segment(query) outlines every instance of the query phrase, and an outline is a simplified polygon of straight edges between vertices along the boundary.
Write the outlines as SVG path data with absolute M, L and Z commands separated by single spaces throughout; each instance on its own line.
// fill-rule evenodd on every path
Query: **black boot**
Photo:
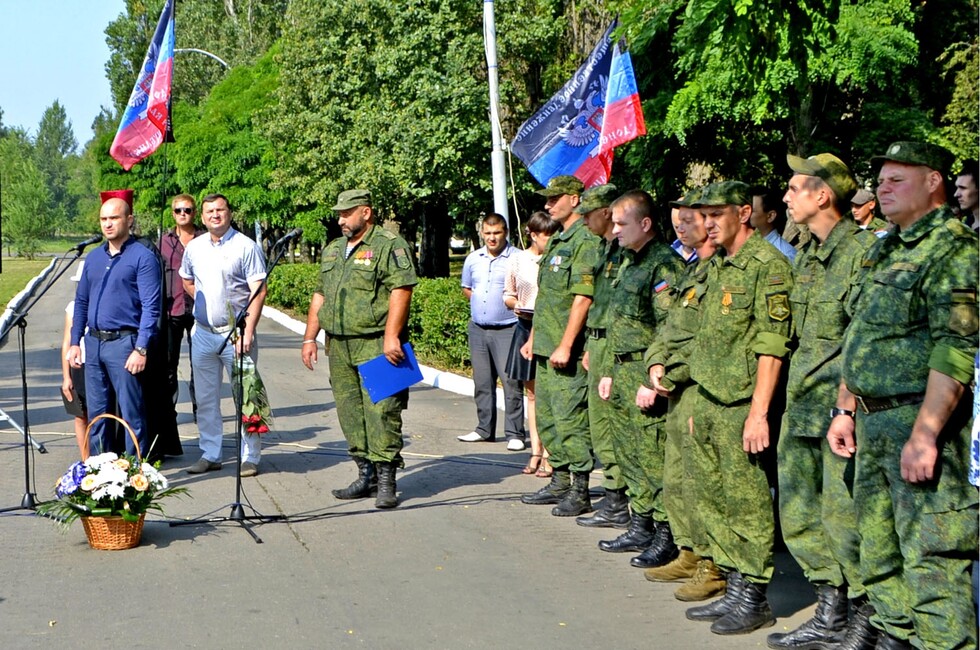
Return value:
M 611 490 L 605 490 L 604 504 L 602 508 L 596 511 L 591 515 L 576 517 L 576 523 L 582 526 L 589 527 L 620 528 L 626 528 L 630 521 L 628 502 L 625 493 L 625 489 Z
M 720 619 L 733 609 L 745 583 L 740 573 L 735 570 L 727 574 L 727 589 L 724 596 L 705 605 L 689 608 L 685 614 L 689 620 L 700 621 L 716 621 Z
M 347 488 L 332 490 L 333 496 L 339 499 L 346 500 L 364 498 L 377 494 L 377 475 L 373 463 L 362 457 L 352 457 L 358 468 L 358 477 Z
M 396 467 L 395 463 L 384 463 L 378 462 L 377 467 L 378 478 L 377 493 L 375 507 L 381 509 L 395 508 L 398 504 L 398 500 L 396 494 Z
M 874 613 L 874 609 L 865 596 L 852 601 L 851 616 L 847 625 L 841 636 L 843 641 L 836 647 L 840 650 L 874 650 L 879 634 L 878 630 L 871 625 L 870 618 Z
M 647 569 L 662 566 L 674 560 L 679 555 L 679 550 L 674 540 L 669 522 L 654 522 L 655 530 L 653 543 L 639 555 L 630 560 L 630 564 L 635 567 Z
M 875 646 L 875 650 L 913 650 L 913 647 L 909 641 L 895 637 L 885 632 L 879 632 L 877 643 Z
M 771 626 L 776 622 L 766 595 L 768 584 L 751 583 L 743 579 L 743 583 L 732 609 L 721 618 L 712 623 L 710 632 L 721 635 L 745 634 L 762 628 Z
M 599 542 L 598 547 L 602 550 L 608 552 L 642 552 L 653 542 L 653 521 L 651 517 L 642 515 L 632 514 L 628 530 L 613 540 Z
M 767 638 L 767 645 L 772 649 L 821 650 L 837 647 L 841 631 L 846 627 L 848 606 L 845 587 L 836 587 L 827 585 L 817 587 L 817 606 L 813 617 L 791 632 L 770 634 Z
M 589 493 L 589 472 L 572 472 L 572 478 L 571 488 L 566 494 L 556 507 L 552 509 L 551 514 L 559 517 L 576 516 L 591 511 L 591 501 Z
M 571 488 L 570 481 L 570 474 L 568 470 L 553 469 L 552 477 L 550 483 L 535 493 L 526 494 L 521 497 L 521 501 L 526 504 L 536 505 L 557 504 L 564 498 Z

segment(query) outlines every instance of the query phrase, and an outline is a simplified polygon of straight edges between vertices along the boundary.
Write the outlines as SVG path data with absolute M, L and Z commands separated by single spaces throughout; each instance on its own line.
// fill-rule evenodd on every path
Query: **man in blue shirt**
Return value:
M 753 191 L 752 204 L 752 211 L 749 221 L 750 225 L 793 264 L 797 251 L 791 244 L 782 238 L 781 234 L 786 224 L 786 217 L 783 207 L 781 193 L 763 188 L 759 188 Z
M 143 394 L 139 375 L 145 370 L 147 348 L 158 332 L 161 298 L 160 266 L 154 253 L 133 237 L 132 190 L 102 193 L 103 204 L 100 213 L 100 227 L 107 243 L 88 254 L 76 294 L 68 360 L 73 367 L 81 367 L 80 340 L 86 335 L 86 355 L 85 371 L 88 416 L 90 420 L 101 414 L 118 411 L 131 426 L 139 444 L 139 453 L 145 457 L 153 441 L 148 440 Z M 106 420 L 101 420 L 94 425 L 89 436 L 91 454 L 113 451 Z M 135 455 L 137 446 L 127 437 L 126 452 Z
M 483 220 L 481 233 L 485 246 L 467 256 L 463 267 L 461 283 L 464 294 L 470 302 L 471 319 L 468 326 L 468 335 L 474 383 L 474 395 L 477 407 L 478 425 L 474 431 L 457 437 L 462 442 L 493 442 L 496 435 L 496 388 L 498 376 L 502 380 L 505 402 L 505 434 L 508 440 L 507 450 L 520 451 L 525 448 L 524 410 L 521 383 L 509 377 L 505 371 L 508 355 L 518 317 L 503 302 L 504 283 L 513 249 L 507 239 L 507 223 L 500 214 L 492 213 Z

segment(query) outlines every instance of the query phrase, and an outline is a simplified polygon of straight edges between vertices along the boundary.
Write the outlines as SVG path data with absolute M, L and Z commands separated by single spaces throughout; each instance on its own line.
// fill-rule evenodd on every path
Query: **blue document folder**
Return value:
M 411 345 L 406 343 L 401 346 L 406 358 L 397 365 L 392 365 L 383 354 L 358 366 L 363 386 L 374 404 L 405 389 L 422 380 L 423 376 Z

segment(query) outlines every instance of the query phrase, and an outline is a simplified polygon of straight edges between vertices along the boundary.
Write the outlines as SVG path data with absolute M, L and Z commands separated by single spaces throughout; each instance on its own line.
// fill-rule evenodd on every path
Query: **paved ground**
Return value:
M 406 467 L 397 480 L 403 505 L 394 511 L 374 511 L 371 501 L 339 502 L 328 491 L 353 479 L 323 362 L 313 374 L 300 365 L 298 336 L 265 318 L 261 327 L 260 366 L 275 408 L 276 432 L 266 438 L 260 476 L 243 480 L 243 498 L 259 513 L 285 515 L 287 520 L 254 528 L 264 543 L 258 544 L 235 522 L 172 527 L 161 517 L 148 519 L 141 547 L 120 553 L 89 550 L 80 524 L 62 536 L 52 522 L 21 510 L 0 517 L 3 577 L 0 593 L 0 647 L 228 647 L 497 648 L 506 646 L 636 648 L 764 648 L 766 633 L 796 626 L 811 614 L 813 597 L 790 558 L 781 553 L 770 596 L 779 619 L 776 628 L 737 638 L 718 637 L 683 617 L 685 606 L 672 597 L 674 586 L 648 584 L 626 555 L 603 554 L 595 546 L 610 533 L 590 530 L 518 501 L 519 494 L 539 488 L 544 480 L 519 474 L 528 454 L 507 452 L 503 443 L 463 445 L 454 436 L 472 429 L 474 413 L 471 399 L 426 386 L 413 388 L 405 417 Z M 30 430 L 49 452 L 31 454 L 33 491 L 43 500 L 76 453 L 70 423 L 61 406 L 59 353 L 63 308 L 74 288 L 65 276 L 28 318 L 27 338 Z M 196 431 L 186 400 L 178 406 L 185 456 L 167 460 L 162 469 L 174 484 L 188 486 L 193 497 L 166 504 L 171 519 L 228 514 L 235 495 L 232 436 L 226 435 L 224 469 L 196 478 L 182 471 L 197 459 Z M 18 505 L 25 492 L 21 435 L 0 422 L 0 507 Z M 21 423 L 19 363 L 16 337 L 0 351 L 0 407 Z M 231 431 L 231 399 L 225 397 L 226 431 Z

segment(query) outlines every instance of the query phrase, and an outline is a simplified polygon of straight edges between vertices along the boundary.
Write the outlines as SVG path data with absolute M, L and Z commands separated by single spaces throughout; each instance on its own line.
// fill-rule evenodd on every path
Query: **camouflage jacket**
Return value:
M 622 252 L 617 239 L 610 241 L 601 240 L 597 264 L 594 270 L 594 292 L 593 301 L 588 314 L 587 327 L 595 329 L 605 329 L 608 325 L 606 317 L 611 290 L 611 286 L 618 273 L 622 257 Z

